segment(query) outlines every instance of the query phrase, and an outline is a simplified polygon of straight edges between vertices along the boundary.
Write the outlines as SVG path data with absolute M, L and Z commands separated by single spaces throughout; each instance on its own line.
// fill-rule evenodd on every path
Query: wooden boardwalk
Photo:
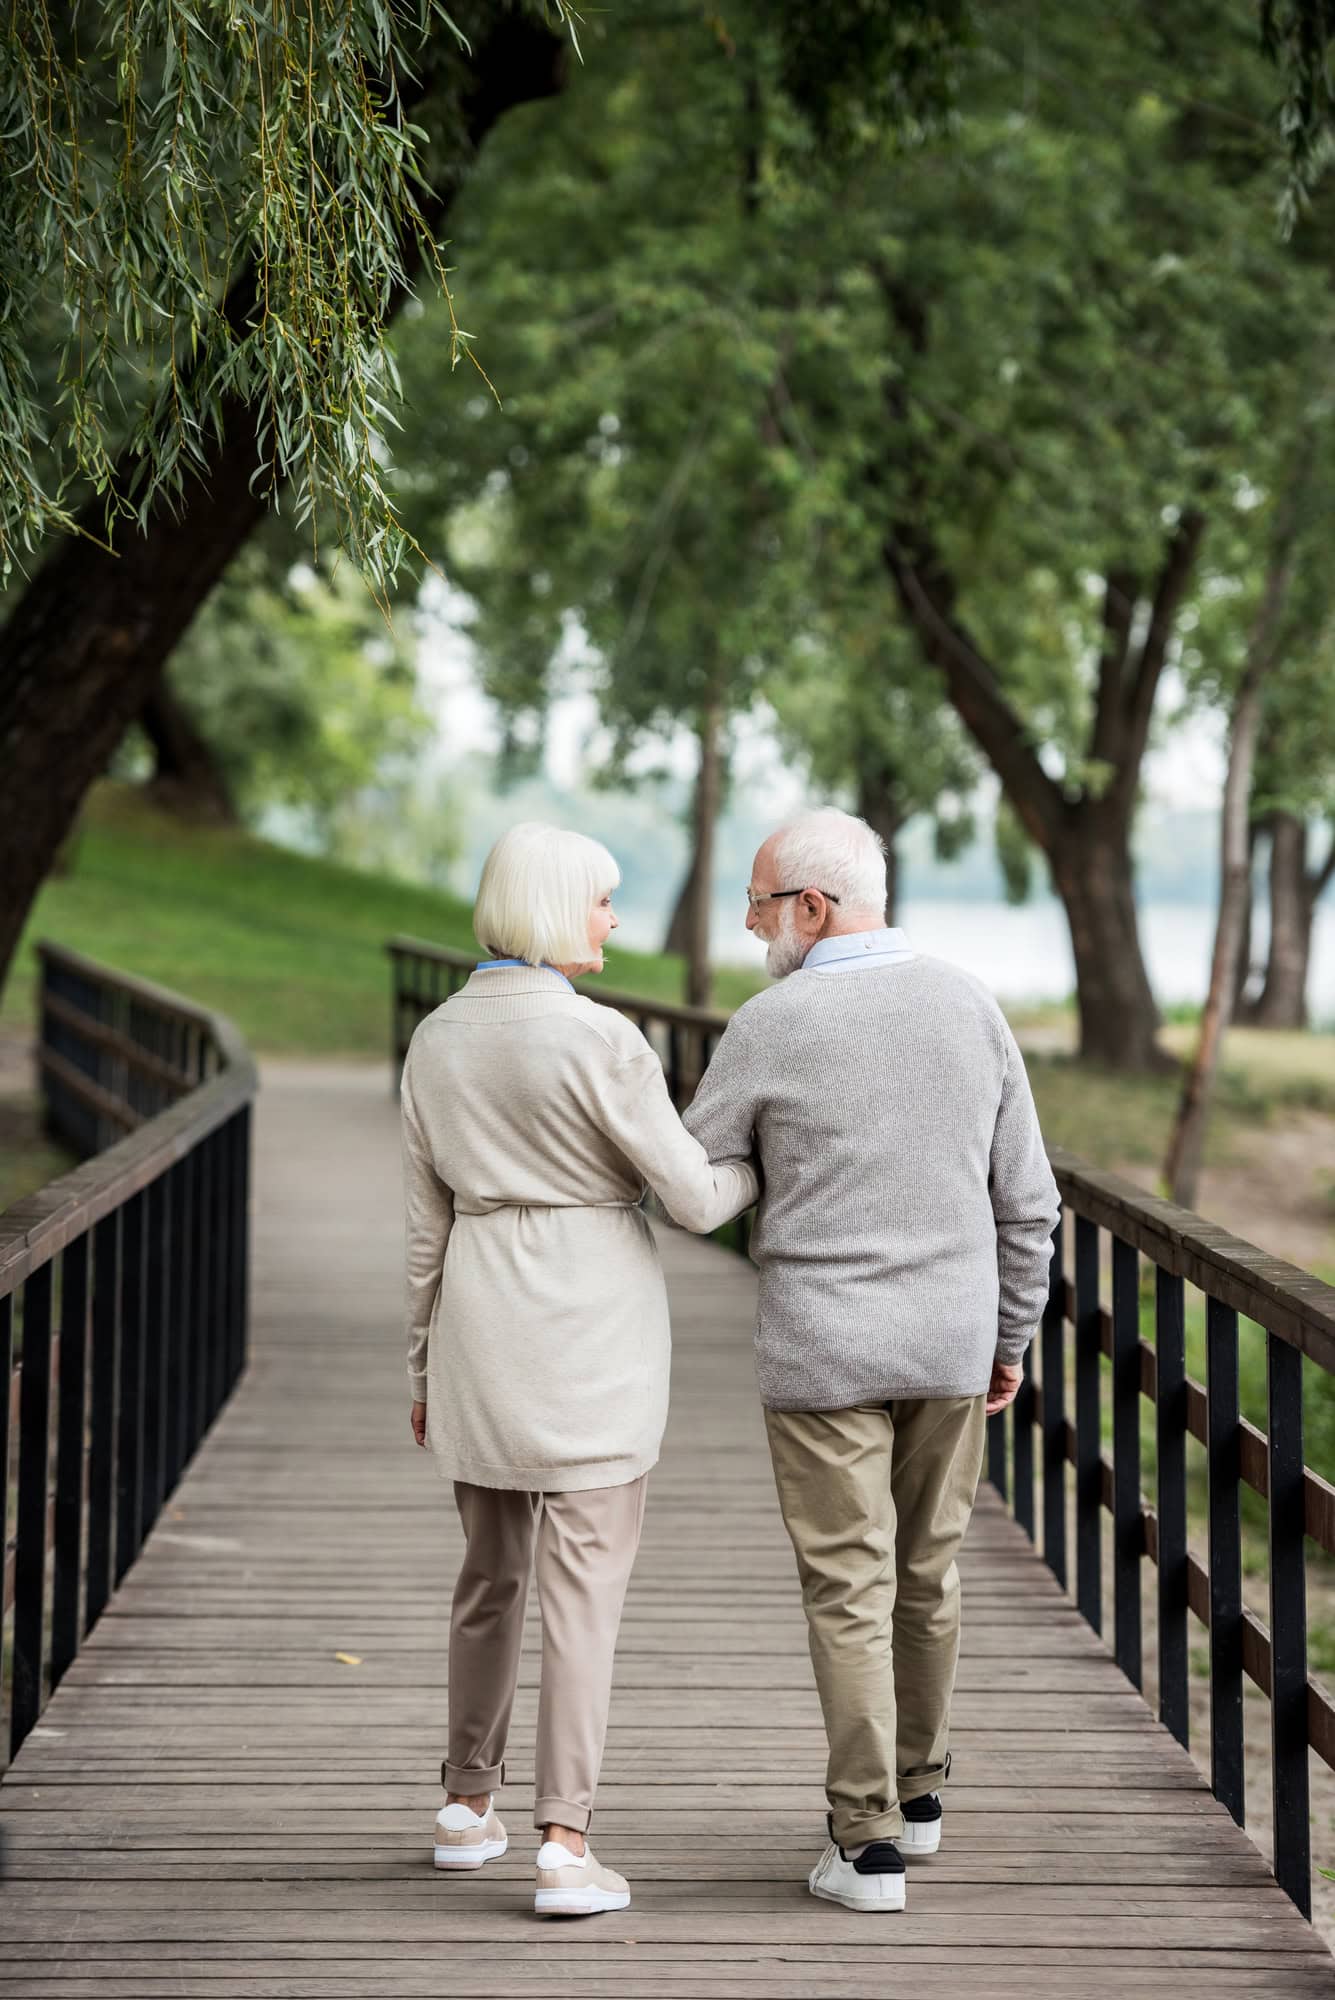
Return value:
M 912 1870 L 906 1915 L 865 1919 L 810 1899 L 804 1878 L 823 1841 L 823 1742 L 790 1552 L 777 1516 L 750 1367 L 751 1270 L 737 1257 L 667 1231 L 676 1341 L 673 1416 L 625 1618 L 594 1844 L 634 1887 L 629 1912 L 557 1927 L 532 1916 L 530 1815 L 535 1653 L 525 1663 L 504 1809 L 512 1852 L 476 1879 L 437 1877 L 429 1862 L 444 1722 L 447 1605 L 460 1539 L 447 1493 L 409 1439 L 401 1347 L 397 1122 L 384 1074 L 332 1068 L 270 1071 L 258 1114 L 253 1366 L 0 1791 L 8 1876 L 0 1903 L 0 1997 L 379 1996 L 938 1996 L 1192 1994 L 1335 1995 L 1333 1962 L 996 1503 L 981 1502 L 964 1560 L 965 1634 L 943 1852 Z

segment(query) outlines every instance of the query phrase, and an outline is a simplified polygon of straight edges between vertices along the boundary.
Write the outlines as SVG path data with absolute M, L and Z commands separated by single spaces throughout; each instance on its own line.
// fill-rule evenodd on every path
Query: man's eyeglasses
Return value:
M 769 901 L 805 894 L 805 887 L 758 894 L 748 887 L 746 893 L 749 908 L 753 912 Z M 840 900 L 837 896 L 823 890 L 816 890 L 828 901 L 837 905 Z

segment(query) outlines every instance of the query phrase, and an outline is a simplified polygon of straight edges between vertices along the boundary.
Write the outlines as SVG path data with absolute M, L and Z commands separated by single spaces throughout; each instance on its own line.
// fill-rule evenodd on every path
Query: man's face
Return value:
M 771 978 L 782 979 L 801 966 L 813 938 L 799 931 L 795 906 L 800 899 L 788 897 L 777 901 L 763 902 L 757 910 L 748 906 L 745 926 L 767 944 L 766 969 Z M 757 853 L 752 867 L 750 887 L 756 896 L 766 896 L 781 887 L 775 872 L 771 843 L 766 841 Z

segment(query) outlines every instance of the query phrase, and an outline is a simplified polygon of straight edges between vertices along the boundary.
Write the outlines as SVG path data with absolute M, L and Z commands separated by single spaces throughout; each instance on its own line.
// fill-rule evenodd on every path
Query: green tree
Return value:
M 1288 376 L 1324 313 L 1329 272 L 1277 239 L 1272 212 L 1279 176 L 1264 123 L 1270 78 L 1254 47 L 1254 19 L 1241 7 L 1200 8 L 1166 28 L 1156 9 L 1122 6 L 1115 38 L 1083 14 L 1052 17 L 1040 43 L 1000 21 L 953 147 L 930 146 L 864 182 L 860 297 L 846 281 L 842 294 L 859 330 L 845 347 L 874 350 L 881 365 L 865 371 L 858 435 L 871 529 L 902 609 L 1047 868 L 1070 921 L 1084 1054 L 1119 1067 L 1155 1064 L 1157 1014 L 1138 940 L 1130 848 L 1142 766 L 1164 670 L 1177 659 L 1212 537 L 1229 543 L 1248 487 L 1270 488 L 1283 444 Z
M 813 620 L 835 626 L 843 579 L 836 566 L 821 574 L 823 525 L 796 497 L 822 474 L 813 441 L 785 432 L 786 371 L 802 316 L 793 302 L 807 212 L 793 197 L 833 116 L 833 89 L 848 90 L 843 47 L 819 77 L 805 69 L 772 10 L 746 7 L 727 18 L 645 22 L 629 40 L 589 47 L 587 68 L 543 131 L 514 127 L 460 206 L 459 237 L 492 247 L 481 317 L 507 334 L 495 357 L 504 407 L 474 398 L 462 427 L 434 422 L 433 313 L 403 325 L 398 348 L 407 395 L 425 421 L 413 431 L 412 506 L 453 519 L 445 535 L 452 575 L 479 600 L 478 637 L 487 685 L 508 712 L 540 712 L 564 631 L 583 632 L 616 768 L 660 734 L 686 725 L 700 746 L 691 813 L 692 857 L 666 940 L 688 959 L 688 998 L 701 1004 L 709 995 L 708 932 L 714 827 L 727 784 L 729 722 L 812 641 Z M 942 103 L 933 43 L 899 96 L 897 117 L 923 119 Z M 554 244 L 545 219 L 579 204 L 580 230 Z M 834 156 L 855 143 L 845 94 Z M 864 774 L 888 798 L 889 774 Z
M 881 836 L 887 852 L 887 923 L 894 923 L 900 885 L 898 841 L 909 822 L 922 814 L 930 818 L 936 857 L 947 862 L 965 849 L 975 836 L 975 820 L 969 805 L 980 767 L 953 712 L 942 702 L 934 674 L 924 671 L 911 634 L 901 622 L 886 623 L 883 604 L 876 604 L 859 620 L 850 609 L 827 634 L 807 633 L 784 674 L 766 682 L 783 743 L 823 792 L 840 796 Z
M 0 327 L 0 506 L 11 551 L 58 531 L 31 580 L 8 594 L 0 704 L 6 783 L 0 802 L 0 973 L 6 967 L 32 898 L 90 783 L 102 770 L 209 590 L 283 489 L 299 516 L 324 515 L 373 578 L 387 579 L 404 546 L 382 473 L 395 389 L 383 330 L 417 280 L 440 271 L 442 231 L 456 190 L 487 134 L 510 106 L 560 88 L 566 38 L 538 17 L 469 0 L 446 16 L 432 0 L 319 0 L 269 11 L 148 1 L 135 8 L 10 10 L 0 37 L 5 172 L 0 177 L 0 234 L 13 291 Z

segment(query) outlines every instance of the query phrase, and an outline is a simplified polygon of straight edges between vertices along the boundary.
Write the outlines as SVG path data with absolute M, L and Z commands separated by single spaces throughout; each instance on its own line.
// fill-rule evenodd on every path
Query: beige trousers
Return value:
M 557 1824 L 582 1831 L 589 1826 L 606 1733 L 614 1654 L 623 1601 L 640 1539 L 648 1474 L 628 1484 L 573 1492 L 537 1493 L 454 1483 L 456 1502 L 466 1535 L 466 1550 L 454 1591 L 449 1648 L 448 1756 L 441 1769 L 449 1791 L 472 1797 L 498 1789 L 504 1778 L 504 1755 L 519 1668 L 527 1596 L 535 1559 L 543 1637 L 535 1761 L 535 1826 Z
M 955 1558 L 971 1515 L 981 1468 L 985 1431 L 985 1398 L 901 1400 L 827 1412 L 765 1412 L 780 1506 L 796 1555 L 815 1675 L 828 1739 L 827 1793 L 833 1838 L 846 1847 L 902 1833 L 900 1803 L 939 1789 L 947 1774 L 949 1717 L 959 1646 L 960 1590 Z

